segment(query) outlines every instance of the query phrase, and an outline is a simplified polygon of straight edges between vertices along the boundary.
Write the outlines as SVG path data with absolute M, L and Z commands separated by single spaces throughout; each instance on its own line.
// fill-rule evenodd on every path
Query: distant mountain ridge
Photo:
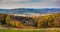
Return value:
M 44 14 L 48 14 L 53 13 L 60 12 L 60 8 L 44 8 L 40 9 L 28 8 L 18 8 L 14 9 L 0 9 L 0 13 L 9 14 L 26 14 L 33 13 Z

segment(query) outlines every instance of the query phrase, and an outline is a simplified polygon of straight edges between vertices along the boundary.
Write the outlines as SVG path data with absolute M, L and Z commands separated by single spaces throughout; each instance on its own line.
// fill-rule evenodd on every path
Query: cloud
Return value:
M 2 0 L 1 2 L 0 0 L 0 4 L 11 4 L 18 3 L 16 4 L 28 2 L 31 0 Z
M 25 8 L 23 7 L 28 8 L 26 7 L 31 8 L 36 8 L 49 7 L 60 7 L 60 2 L 56 0 L 3 0 L 1 1 L 0 2 L 0 8 Z
M 31 0 L 10 0 L 10 2 L 22 2 L 26 1 L 27 2 Z
M 56 2 L 58 0 L 1 0 L 0 3 L 1 4 L 16 4 L 27 3 L 38 3 L 36 2 L 40 3 L 45 2 L 51 3 L 49 2 Z

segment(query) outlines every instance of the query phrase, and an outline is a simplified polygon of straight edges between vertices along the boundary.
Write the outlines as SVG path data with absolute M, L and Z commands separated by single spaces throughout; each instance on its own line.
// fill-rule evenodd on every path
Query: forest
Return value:
M 28 16 L 24 17 L 22 16 L 18 16 L 7 14 L 0 14 L 0 25 L 5 25 L 9 27 L 9 26 L 12 27 L 18 28 L 21 29 L 36 29 L 49 28 L 60 28 L 60 13 L 55 13 L 53 14 L 52 14 L 44 16 L 39 16 L 35 17 L 33 14 L 34 17 L 26 17 Z

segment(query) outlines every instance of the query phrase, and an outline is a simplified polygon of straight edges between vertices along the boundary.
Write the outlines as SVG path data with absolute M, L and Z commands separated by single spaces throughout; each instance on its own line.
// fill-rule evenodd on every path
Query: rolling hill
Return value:
M 60 8 L 44 8 L 40 9 L 28 8 L 17 8 L 15 9 L 0 9 L 0 13 L 9 14 L 27 14 L 28 15 L 32 13 L 33 14 L 37 13 L 38 14 L 49 14 L 53 13 L 60 12 Z

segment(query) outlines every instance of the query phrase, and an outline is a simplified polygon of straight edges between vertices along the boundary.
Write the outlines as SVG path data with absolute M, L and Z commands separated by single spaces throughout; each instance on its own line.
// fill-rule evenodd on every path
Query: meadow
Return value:
M 4 30 L 0 29 L 0 32 L 60 32 L 59 30 Z

